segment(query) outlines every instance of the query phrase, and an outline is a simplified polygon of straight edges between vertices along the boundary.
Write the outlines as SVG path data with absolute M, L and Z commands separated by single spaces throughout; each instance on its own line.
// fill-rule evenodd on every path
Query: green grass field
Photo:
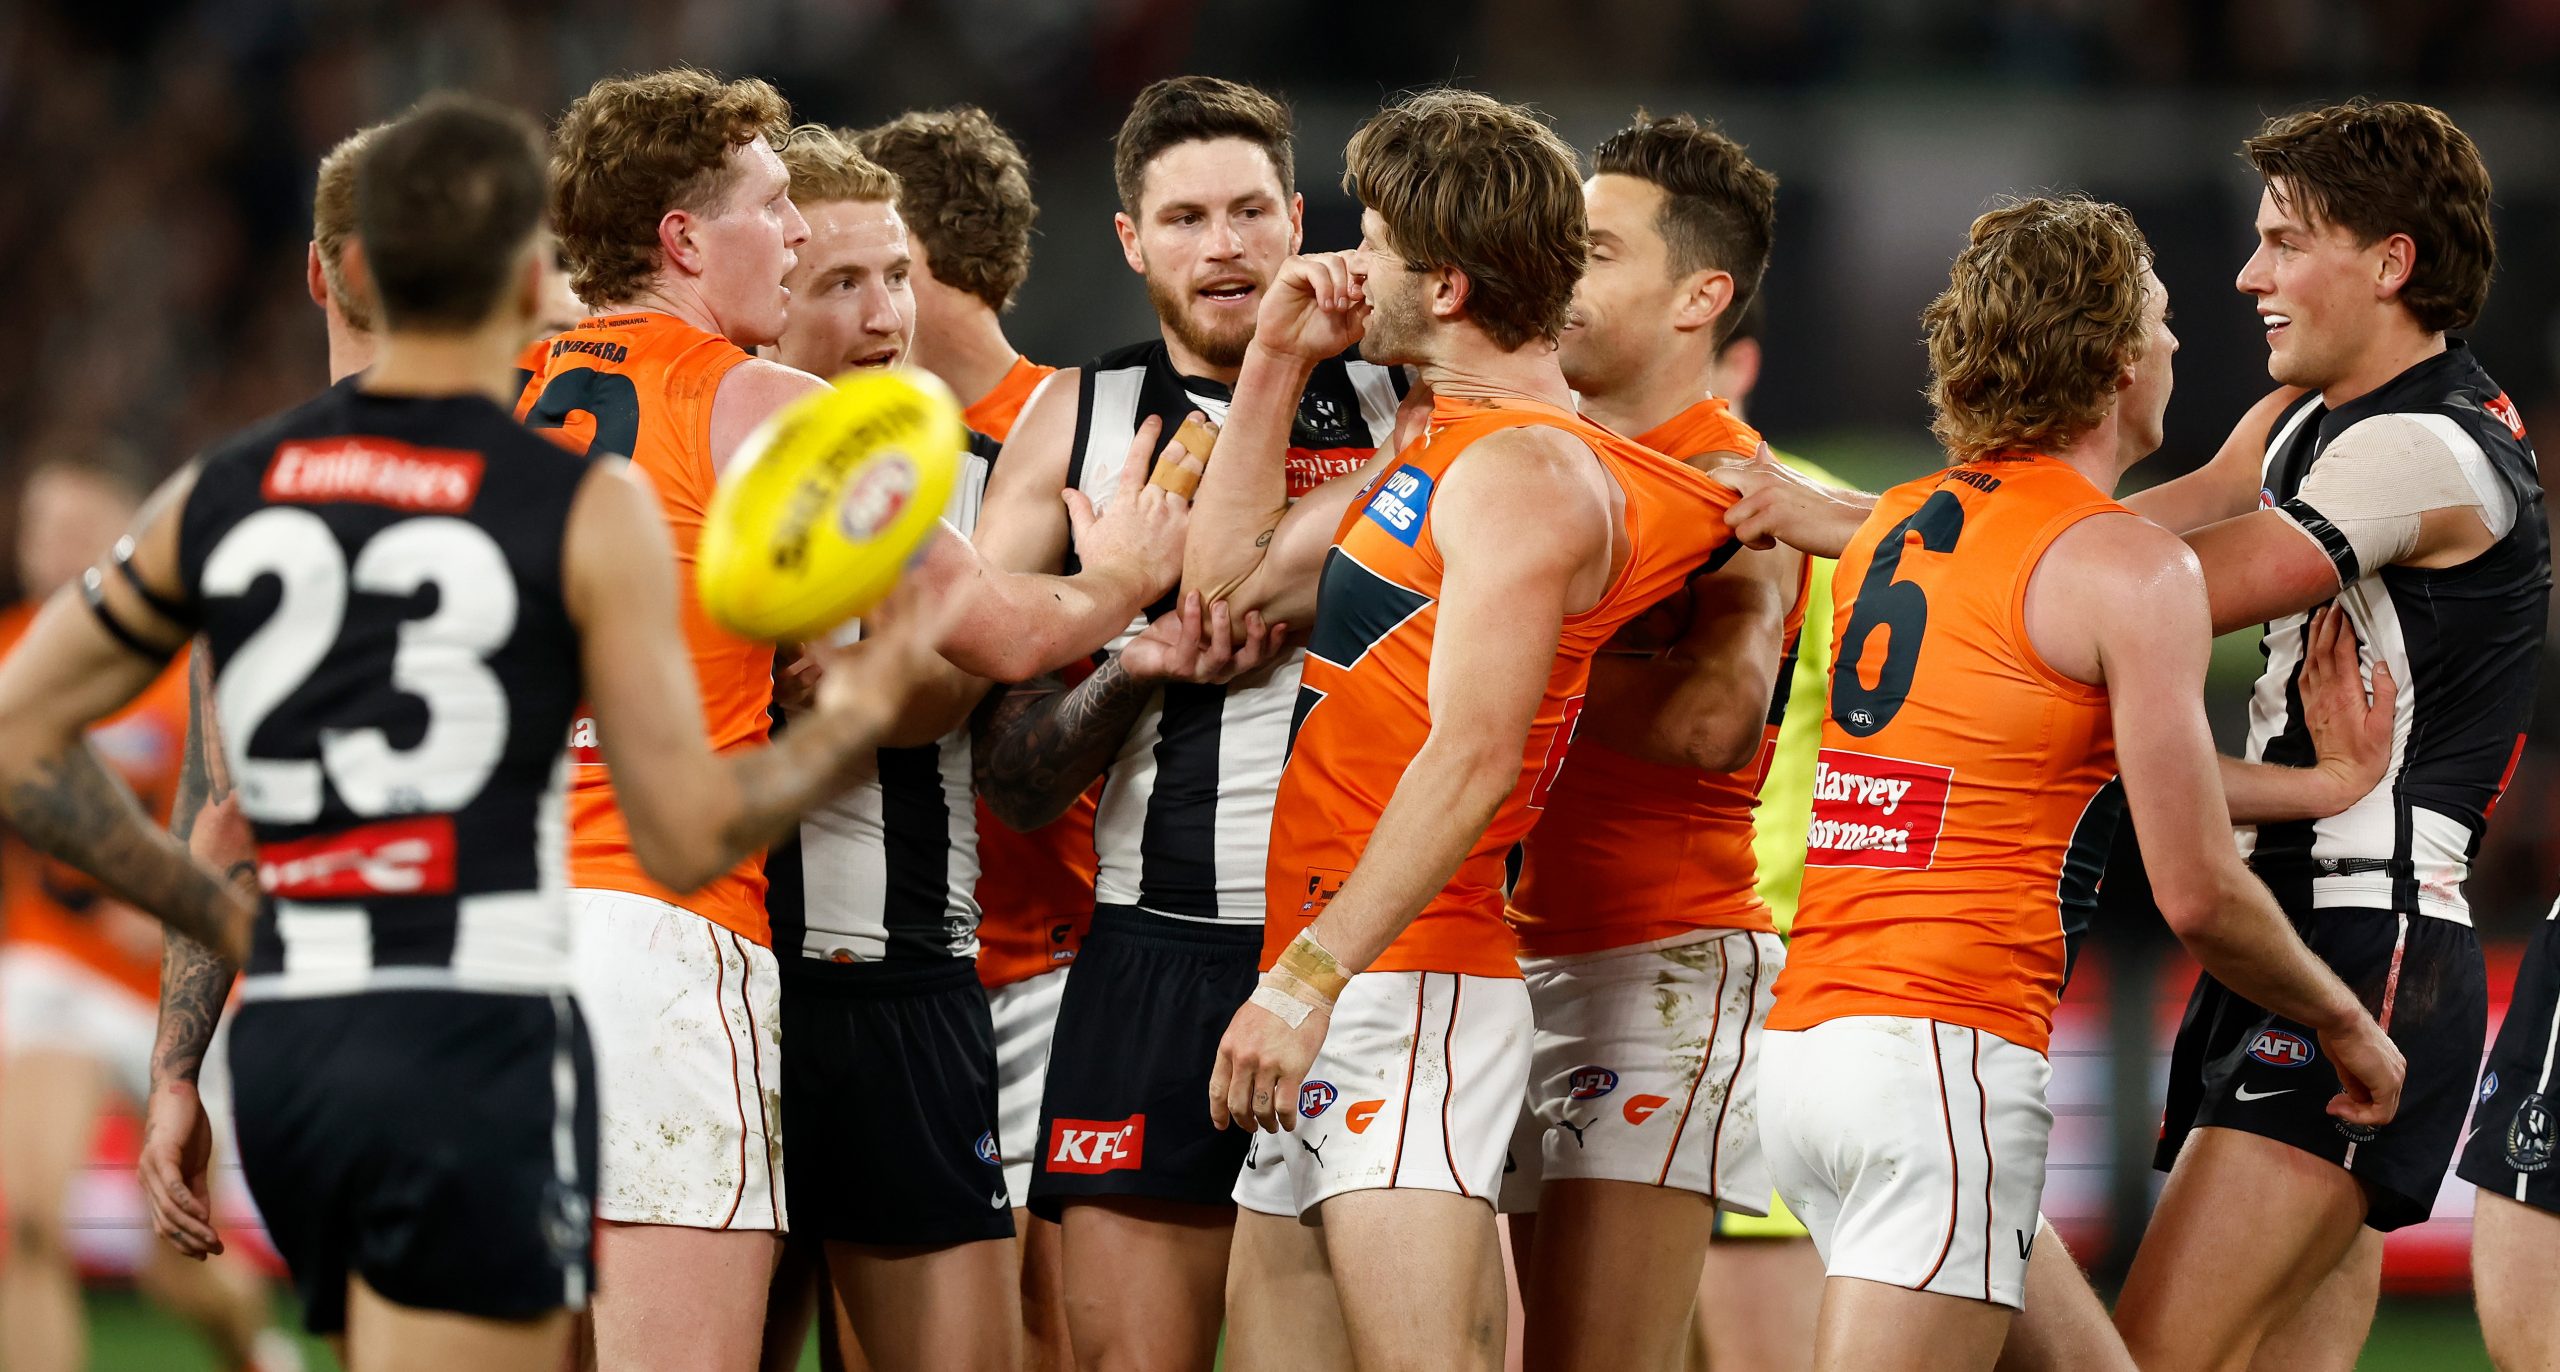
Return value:
M 2490 1372 L 2474 1317 L 2467 1300 L 2395 1300 L 2384 1303 L 2360 1366 L 2365 1372 Z M 127 1291 L 109 1290 L 92 1294 L 92 1372 L 212 1372 L 213 1363 L 184 1327 Z M 308 1350 L 312 1372 L 325 1372 L 336 1365 L 315 1343 Z M 814 1343 L 800 1365 L 807 1372 L 817 1369 Z

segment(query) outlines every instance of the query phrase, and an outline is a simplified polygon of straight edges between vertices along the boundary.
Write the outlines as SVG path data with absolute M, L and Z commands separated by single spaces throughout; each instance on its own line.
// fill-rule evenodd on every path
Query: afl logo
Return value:
M 1327 1082 L 1316 1080 L 1303 1083 L 1299 1096 L 1298 1113 L 1305 1118 L 1312 1119 L 1320 1117 L 1337 1099 L 1338 1093 L 1335 1087 Z
M 2274 1066 L 2290 1068 L 2304 1066 L 2314 1060 L 2316 1053 L 2310 1042 L 2297 1034 L 2282 1029 L 2269 1029 L 2257 1033 L 2248 1050 L 2248 1056 L 2260 1062 Z
M 975 1156 L 982 1162 L 992 1166 L 1000 1166 L 1002 1161 L 996 1137 L 991 1130 L 982 1133 L 974 1145 Z
M 903 452 L 887 451 L 868 463 L 846 486 L 838 506 L 838 527 L 846 539 L 860 543 L 875 538 L 907 507 L 919 484 L 915 465 Z
M 1614 1091 L 1619 1084 L 1619 1076 L 1613 1069 L 1592 1065 L 1574 1069 L 1569 1077 L 1569 1095 L 1572 1100 L 1587 1101 L 1602 1098 Z

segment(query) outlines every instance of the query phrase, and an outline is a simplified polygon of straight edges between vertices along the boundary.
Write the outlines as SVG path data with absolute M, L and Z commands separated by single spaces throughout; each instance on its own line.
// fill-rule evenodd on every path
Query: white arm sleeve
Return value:
M 2451 420 L 2435 415 L 2387 414 L 2360 421 L 2333 441 L 2313 466 L 2295 497 L 2277 508 L 2325 550 L 2345 584 L 2406 557 L 2417 546 L 2421 515 L 2433 509 L 2473 509 L 2493 536 L 2503 536 L 2515 520 L 2514 496 L 2474 441 Z

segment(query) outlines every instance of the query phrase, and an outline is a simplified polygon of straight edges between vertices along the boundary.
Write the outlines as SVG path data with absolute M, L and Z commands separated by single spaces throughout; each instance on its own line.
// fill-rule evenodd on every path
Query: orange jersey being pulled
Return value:
M 2069 963 L 2071 938 L 2085 925 L 2122 810 L 2106 690 L 2063 677 L 2032 649 L 2023 618 L 2029 578 L 2052 541 L 2084 518 L 2126 510 L 2064 463 L 2040 456 L 1957 466 L 1886 492 L 1838 561 L 1832 682 L 1817 768 L 1801 900 L 1769 1027 L 1795 1031 L 1845 1016 L 1905 1016 L 1965 1025 L 2043 1053 Z
M 982 911 L 977 965 L 982 984 L 993 990 L 1071 963 L 1079 950 L 1093 913 L 1097 860 L 1093 834 L 1099 783 L 1055 821 L 1024 834 L 1006 827 L 981 800 L 976 806 L 980 873 L 975 893 Z M 969 428 L 1004 442 L 1035 390 L 1056 369 L 1018 357 L 996 386 L 965 409 Z
M 140 912 L 123 912 L 124 939 L 102 926 L 103 903 L 112 900 L 84 873 L 43 856 L 10 835 L 0 838 L 0 934 L 8 943 L 51 947 L 145 998 L 157 999 L 160 959 L 152 944 L 156 926 Z M 183 653 L 134 702 L 90 730 L 90 744 L 159 822 L 166 823 L 175 795 L 187 725 L 187 657 Z M 30 601 L 0 613 L 0 658 L 15 648 L 41 607 Z
M 773 658 L 771 647 L 731 635 L 708 619 L 694 591 L 694 554 L 716 481 L 710 448 L 711 414 L 721 379 L 750 356 L 734 344 L 664 313 L 634 312 L 593 317 L 548 341 L 542 368 L 528 384 L 518 406 L 519 418 L 536 430 L 555 429 L 573 450 L 626 453 L 656 495 L 672 536 L 678 575 L 679 613 L 714 750 L 726 752 L 761 743 L 768 737 Z M 622 891 L 666 901 L 764 945 L 770 942 L 762 858 L 752 858 L 690 895 L 679 895 L 649 880 L 631 849 L 628 825 L 614 795 L 592 715 L 582 712 L 573 726 L 568 880 L 573 887 Z
M 1529 401 L 1483 402 L 1437 399 L 1428 424 L 1349 509 L 1324 564 L 1319 606 L 1304 666 L 1291 753 L 1279 785 L 1267 869 L 1266 967 L 1323 909 L 1355 866 L 1402 774 L 1430 733 L 1429 674 L 1444 568 L 1431 523 L 1432 495 L 1470 443 L 1500 430 L 1535 425 L 1559 428 L 1585 442 L 1624 494 L 1625 561 L 1598 604 L 1564 619 L 1559 647 L 1524 747 L 1517 781 L 1450 881 L 1370 968 L 1517 978 L 1516 944 L 1503 917 L 1504 855 L 1528 832 L 1571 736 L 1594 653 L 1638 613 L 1678 586 L 1731 537 L 1722 517 L 1734 493 L 1680 464 L 1561 408 Z
M 1655 942 L 1700 929 L 1776 930 L 1772 913 L 1758 895 L 1752 811 L 1783 716 L 1789 671 L 1804 615 L 1806 579 L 1802 577 L 1784 624 L 1778 684 L 1753 761 L 1739 772 L 1717 773 L 1641 760 L 1586 737 L 1574 743 L 1541 816 L 1524 845 L 1524 863 L 1508 909 L 1524 955 L 1542 957 L 1587 954 Z M 1760 435 L 1733 415 L 1724 401 L 1711 396 L 1637 438 L 1645 447 L 1684 460 L 1728 453 L 1748 457 L 1760 449 Z M 1611 710 L 1615 703 L 1596 687 L 1586 702 L 1586 715 Z M 1610 651 L 1625 651 L 1632 630 L 1622 634 Z
M 1007 439 L 1022 410 L 1043 381 L 1058 369 L 1017 356 L 1008 370 L 991 390 L 966 406 L 963 416 L 968 428 L 1002 442 Z

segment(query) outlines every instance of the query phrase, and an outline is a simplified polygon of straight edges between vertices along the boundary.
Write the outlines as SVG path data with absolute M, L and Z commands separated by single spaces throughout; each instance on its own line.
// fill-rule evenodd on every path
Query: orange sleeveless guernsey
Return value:
M 1817 768 L 1801 901 L 1769 1028 L 1798 1031 L 1846 1015 L 1926 1018 L 1976 1028 L 2042 1054 L 2077 932 L 2085 926 L 2122 810 L 2106 691 L 2058 673 L 2032 649 L 2023 617 L 2030 576 L 2051 542 L 2082 519 L 2127 511 L 2063 462 L 2032 456 L 1957 466 L 1886 492 L 1843 554 L 1835 578 L 1834 669 Z
M 719 629 L 701 609 L 694 588 L 694 553 L 716 480 L 709 446 L 712 408 L 722 378 L 750 355 L 729 341 L 663 313 L 637 312 L 592 317 L 550 341 L 542 368 L 528 384 L 518 407 L 519 418 L 535 429 L 559 429 L 562 441 L 577 451 L 626 452 L 658 499 L 674 543 L 682 628 L 696 675 L 712 748 L 724 753 L 763 742 L 769 735 L 773 650 Z M 572 726 L 569 885 L 637 894 L 673 904 L 760 944 L 770 945 L 762 857 L 751 858 L 690 895 L 679 895 L 650 880 L 633 854 L 626 819 L 616 803 L 593 715 L 582 712 Z
M 0 836 L 0 942 L 50 948 L 147 1000 L 158 997 L 159 954 L 138 955 L 99 930 L 95 906 L 108 897 L 89 876 L 32 850 L 13 835 Z M 157 822 L 166 824 L 174 801 L 187 725 L 187 656 L 183 651 L 135 701 L 89 730 L 88 740 L 113 773 L 122 778 Z M 31 625 L 40 605 L 32 600 L 0 613 L 0 658 L 5 658 Z
M 1717 773 L 1641 760 L 1586 738 L 1574 744 L 1542 816 L 1524 844 L 1524 863 L 1508 909 L 1524 956 L 1547 957 L 1589 954 L 1650 943 L 1704 928 L 1776 932 L 1772 912 L 1758 896 L 1752 813 L 1783 714 L 1810 579 L 1801 575 L 1782 630 L 1781 669 L 1755 759 L 1739 772 Z M 1760 434 L 1736 418 L 1722 399 L 1707 398 L 1637 439 L 1648 448 L 1682 460 L 1713 454 L 1751 455 L 1760 448 Z M 1607 711 L 1614 703 L 1595 693 L 1587 709 Z
M 1472 442 L 1502 430 L 1536 425 L 1561 429 L 1586 443 L 1624 495 L 1625 562 L 1598 604 L 1563 621 L 1561 640 L 1525 745 L 1517 782 L 1447 885 L 1373 964 L 1370 970 L 1449 972 L 1518 978 L 1516 941 L 1503 917 L 1504 856 L 1530 829 L 1566 751 L 1595 652 L 1624 625 L 1682 583 L 1731 537 L 1722 517 L 1735 494 L 1705 476 L 1562 408 L 1528 400 L 1474 401 L 1439 397 L 1424 431 L 1348 510 L 1323 567 L 1319 606 L 1301 683 L 1291 754 L 1279 784 L 1267 870 L 1266 967 L 1323 909 L 1355 866 L 1402 774 L 1432 729 L 1427 687 L 1444 569 L 1431 524 L 1432 495 Z
M 1093 837 L 1099 782 L 1055 821 L 1024 834 L 1007 827 L 980 801 L 976 804 L 980 874 L 975 893 L 982 910 L 977 968 L 984 987 L 1001 988 L 1068 964 L 1075 958 L 1093 915 L 1097 860 Z M 1033 393 L 1055 369 L 1018 357 L 996 387 L 965 409 L 969 428 L 1003 442 Z

